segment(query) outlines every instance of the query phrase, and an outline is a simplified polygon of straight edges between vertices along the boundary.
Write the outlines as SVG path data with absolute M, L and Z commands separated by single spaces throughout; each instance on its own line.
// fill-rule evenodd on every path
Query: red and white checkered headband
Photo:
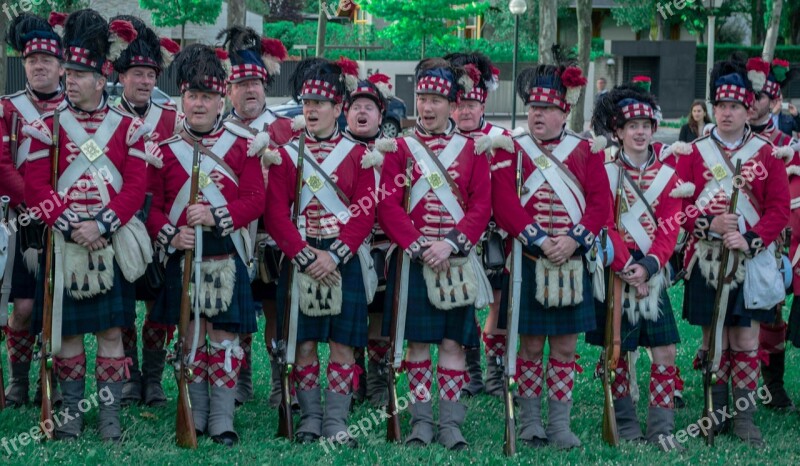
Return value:
M 751 106 L 754 101 L 755 97 L 753 92 L 746 89 L 746 88 L 730 84 L 718 86 L 715 93 L 715 102 L 722 101 L 734 101 L 739 102 L 748 107 Z
M 342 102 L 342 96 L 337 93 L 333 85 L 327 81 L 316 79 L 311 79 L 304 82 L 301 92 L 300 99 L 312 99 L 325 100 L 340 103 Z
M 145 56 L 140 55 L 136 55 L 131 57 L 130 62 L 128 67 L 130 68 L 140 66 L 150 67 L 158 70 L 162 69 L 158 65 L 152 58 Z
M 480 87 L 474 86 L 472 90 L 466 93 L 461 96 L 461 100 L 475 100 L 485 104 L 487 96 L 487 91 Z
M 92 58 L 92 50 L 74 46 L 69 46 L 68 51 L 67 62 L 82 65 L 96 70 L 99 72 L 101 69 L 101 64 L 97 60 Z
M 224 81 L 214 77 L 206 76 L 202 83 L 202 87 L 194 86 L 189 82 L 183 82 L 180 87 L 181 93 L 190 90 L 194 90 L 204 92 L 210 92 L 217 93 L 224 97 L 226 94 L 226 86 Z
M 775 82 L 767 79 L 763 88 L 762 92 L 766 93 L 771 99 L 776 99 L 780 97 L 781 93 L 780 86 Z
M 449 100 L 453 84 L 451 81 L 440 77 L 426 76 L 419 79 L 417 83 L 416 90 L 416 94 L 435 94 L 443 96 Z
M 41 53 L 52 55 L 58 58 L 62 58 L 62 50 L 56 40 L 52 39 L 35 38 L 26 42 L 22 56 L 25 58 L 32 54 Z
M 534 87 L 530 89 L 529 94 L 528 105 L 540 103 L 544 103 L 555 106 L 568 113 L 570 109 L 570 105 L 566 102 L 566 98 L 565 94 L 561 93 L 557 89 L 541 87 Z
M 626 105 L 621 108 L 624 117 L 626 121 L 633 119 L 655 119 L 654 114 L 653 108 L 649 105 L 642 103 L 637 103 L 635 104 Z
M 227 82 L 234 83 L 250 79 L 261 79 L 266 82 L 268 79 L 268 73 L 266 68 L 252 64 L 241 64 L 231 66 L 231 72 Z

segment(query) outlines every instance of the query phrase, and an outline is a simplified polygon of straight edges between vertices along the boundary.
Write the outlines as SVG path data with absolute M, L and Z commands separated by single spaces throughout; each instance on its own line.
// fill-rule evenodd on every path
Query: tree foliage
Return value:
M 170 27 L 181 26 L 182 30 L 181 37 L 182 43 L 184 39 L 184 31 L 186 24 L 190 23 L 199 24 L 214 24 L 221 11 L 222 2 L 218 0 L 139 0 L 139 6 L 152 12 L 152 20 L 154 25 L 158 27 Z
M 57 12 L 70 13 L 89 6 L 89 0 L 47 0 L 30 4 L 31 8 L 30 12 L 36 14 L 45 18 L 49 17 L 50 12 Z
M 440 44 L 444 41 L 450 40 L 451 34 L 457 27 L 463 25 L 467 18 L 479 15 L 486 11 L 490 6 L 490 1 L 477 1 L 471 2 L 440 0 L 365 0 L 359 4 L 364 10 L 373 15 L 385 19 L 388 24 L 386 28 L 379 32 L 380 36 L 390 40 L 395 43 L 403 43 L 413 40 L 421 40 L 423 56 L 425 43 Z

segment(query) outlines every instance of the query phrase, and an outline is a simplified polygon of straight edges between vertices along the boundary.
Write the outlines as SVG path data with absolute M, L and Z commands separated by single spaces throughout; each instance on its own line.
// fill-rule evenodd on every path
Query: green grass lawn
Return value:
M 648 445 L 623 444 L 620 448 L 607 447 L 601 440 L 600 431 L 603 399 L 599 380 L 593 380 L 592 372 L 600 351 L 581 342 L 578 349 L 585 372 L 576 377 L 572 427 L 583 443 L 581 448 L 563 453 L 547 448 L 533 450 L 519 444 L 517 456 L 512 461 L 503 456 L 503 406 L 501 401 L 484 395 L 467 401 L 469 408 L 463 431 L 471 446 L 467 452 L 453 453 L 437 445 L 424 449 L 412 449 L 386 443 L 384 422 L 358 439 L 361 447 L 354 450 L 343 448 L 327 450 L 320 445 L 302 447 L 274 437 L 278 414 L 268 406 L 266 399 L 269 389 L 268 365 L 263 338 L 255 338 L 254 349 L 256 399 L 236 411 L 236 425 L 241 441 L 234 449 L 224 448 L 203 437 L 196 451 L 182 450 L 174 445 L 175 404 L 176 387 L 172 372 L 165 372 L 164 383 L 171 399 L 167 407 L 159 409 L 132 407 L 122 410 L 124 441 L 118 445 L 107 444 L 100 441 L 95 429 L 96 409 L 88 413 L 85 432 L 79 441 L 71 442 L 30 443 L 8 453 L 4 448 L 0 449 L 0 464 L 38 464 L 53 462 L 60 464 L 226 464 L 333 464 L 337 465 L 416 464 L 588 464 L 600 462 L 606 464 L 796 464 L 800 455 L 800 419 L 796 413 L 777 413 L 761 408 L 756 417 L 769 447 L 756 452 L 729 436 L 718 437 L 715 447 L 707 448 L 701 438 L 690 439 L 685 454 L 663 454 Z M 683 343 L 678 346 L 678 361 L 686 382 L 684 396 L 687 406 L 676 414 L 676 428 L 684 428 L 696 420 L 703 407 L 701 376 L 690 367 L 700 336 L 700 331 L 679 320 Z M 8 409 L 0 412 L 0 435 L 8 440 L 36 426 L 39 414 L 38 407 L 31 406 L 18 410 Z M 649 383 L 649 360 L 643 355 L 638 363 L 638 379 L 642 397 L 637 409 L 644 429 Z M 800 391 L 800 378 L 797 373 L 798 351 L 791 347 L 788 352 L 787 389 L 796 398 Z M 95 390 L 93 377 L 94 339 L 90 337 L 88 344 L 87 394 Z M 371 410 L 362 404 L 351 414 L 350 424 L 372 418 Z M 677 286 L 670 293 L 675 309 L 679 309 L 683 290 Z M 398 385 L 399 397 L 408 393 L 405 377 L 401 376 Z M 404 433 L 408 431 L 409 413 L 404 413 L 402 419 Z M 3 344 L 3 362 L 6 367 L 5 346 Z

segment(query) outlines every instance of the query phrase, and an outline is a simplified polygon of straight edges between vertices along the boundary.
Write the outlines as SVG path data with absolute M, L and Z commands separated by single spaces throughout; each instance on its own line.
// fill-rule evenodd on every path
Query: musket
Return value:
M 604 333 L 604 345 L 602 361 L 602 380 L 604 395 L 604 404 L 602 424 L 602 438 L 609 446 L 617 446 L 619 442 L 619 436 L 616 421 L 613 401 L 612 386 L 615 371 L 620 357 L 621 341 L 621 305 L 622 285 L 621 281 L 609 267 L 606 294 L 606 317 Z M 621 228 L 621 217 L 624 199 L 624 183 L 625 167 L 619 166 L 617 186 L 615 192 L 614 223 L 618 232 Z M 605 252 L 608 240 L 608 229 L 604 228 L 601 234 L 601 245 Z
M 287 294 L 284 309 L 284 316 L 280 341 L 273 342 L 274 352 L 276 356 L 281 377 L 281 400 L 278 410 L 279 420 L 277 436 L 291 441 L 293 437 L 293 422 L 291 404 L 291 373 L 295 362 L 299 301 L 298 290 L 294 289 L 296 285 L 296 275 L 298 271 L 295 265 L 289 260 L 288 266 L 287 287 Z M 301 215 L 301 199 L 304 180 L 303 179 L 305 143 L 305 131 L 299 136 L 297 162 L 296 166 L 295 195 L 292 210 L 292 222 L 303 237 L 305 228 L 304 219 Z
M 509 295 L 507 313 L 507 346 L 504 359 L 502 363 L 504 368 L 504 405 L 505 419 L 504 442 L 504 454 L 509 457 L 514 456 L 516 452 L 516 427 L 513 392 L 515 387 L 517 349 L 520 306 L 521 285 L 522 245 L 518 238 L 512 241 L 511 259 L 509 265 Z M 516 194 L 519 200 L 522 194 L 522 169 L 523 151 L 518 149 L 516 162 L 515 181 Z
M 712 389 L 717 381 L 716 373 L 719 368 L 721 357 L 722 332 L 727 312 L 730 289 L 735 273 L 735 267 L 728 271 L 731 253 L 722 240 L 720 256 L 720 266 L 717 276 L 716 291 L 709 338 L 709 346 L 704 363 L 704 372 L 703 377 L 705 401 L 704 416 L 710 419 L 715 419 L 712 396 Z M 739 183 L 734 183 L 727 214 L 735 214 L 739 195 Z M 710 446 L 714 444 L 715 433 L 713 428 L 706 431 L 706 444 Z M 737 159 L 734 176 L 734 180 L 738 178 L 741 172 L 742 161 Z
M 41 335 L 40 358 L 41 410 L 40 421 L 43 426 L 53 425 L 53 418 L 51 398 L 51 384 L 53 363 L 52 344 L 53 320 L 53 303 L 55 291 L 62 294 L 63 290 L 54 290 L 55 271 L 54 266 L 55 241 L 53 227 L 47 228 L 45 247 L 44 282 L 43 313 L 43 326 Z M 53 132 L 51 150 L 51 184 L 53 192 L 58 192 L 58 179 L 60 124 L 60 109 L 54 110 L 53 123 Z M 53 439 L 53 432 L 49 429 L 43 429 L 43 440 Z
M 8 228 L 7 224 L 9 209 L 10 197 L 5 195 L 0 198 L 0 215 L 2 215 L 2 219 L 3 224 L 1 228 Z M 0 358 L 0 411 L 6 408 L 5 386 L 3 372 L 2 358 Z M 6 324 L 7 326 L 7 309 L 0 309 L 0 313 L 2 314 L 4 322 L 0 326 L 0 342 L 3 341 L 4 332 L 3 331 Z M 3 286 L 9 281 L 11 277 L 4 275 L 2 279 Z M 14 244 L 9 243 L 7 248 L 13 248 Z
M 390 329 L 390 350 L 386 352 L 387 357 L 392 354 L 392 362 L 385 364 L 388 389 L 387 416 L 387 441 L 394 442 L 399 442 L 401 438 L 400 419 L 396 386 L 396 374 L 400 371 L 403 358 L 403 347 L 407 307 L 408 287 L 408 274 L 410 266 L 410 258 L 403 251 L 398 249 L 398 258 L 396 265 L 395 285 L 392 306 L 392 319 Z M 413 158 L 407 157 L 406 163 L 403 208 L 407 215 L 410 211 L 411 187 L 411 179 L 413 164 Z
M 181 447 L 193 449 L 197 448 L 197 438 L 192 413 L 188 387 L 189 380 L 192 376 L 191 371 L 187 366 L 187 336 L 191 319 L 193 292 L 197 294 L 198 290 L 191 290 L 194 255 L 194 249 L 186 249 L 184 253 L 181 302 L 180 307 L 180 316 L 178 330 L 177 352 L 178 366 L 177 380 L 178 384 L 178 398 L 176 418 L 176 444 Z M 199 149 L 198 142 L 195 141 L 193 149 L 193 158 L 190 185 L 189 205 L 197 204 L 200 174 Z

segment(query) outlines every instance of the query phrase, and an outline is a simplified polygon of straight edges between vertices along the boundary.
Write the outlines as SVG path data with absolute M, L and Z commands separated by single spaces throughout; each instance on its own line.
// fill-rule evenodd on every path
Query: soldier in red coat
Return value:
M 367 344 L 367 306 L 368 298 L 365 283 L 369 282 L 369 251 L 365 242 L 374 224 L 375 204 L 372 197 L 375 177 L 370 167 L 362 165 L 366 147 L 344 135 L 336 122 L 348 92 L 355 90 L 357 66 L 354 62 L 332 62 L 317 57 L 301 61 L 291 80 L 293 96 L 303 103 L 303 114 L 306 124 L 304 135 L 304 154 L 299 154 L 299 142 L 296 138 L 278 150 L 279 159 L 269 168 L 268 193 L 264 219 L 266 228 L 286 257 L 278 284 L 278 329 L 282 331 L 286 307 L 289 259 L 293 262 L 297 272 L 292 293 L 298 293 L 299 303 L 296 342 L 297 361 L 291 372 L 302 416 L 294 438 L 301 443 L 313 442 L 322 437 L 355 447 L 356 441 L 348 434 L 347 419 L 354 389 L 358 388 L 359 368 L 355 363 L 353 349 Z M 321 403 L 320 366 L 317 348 L 319 342 L 328 342 L 330 349 L 324 410 Z M 301 196 L 296 199 L 298 157 L 303 157 Z M 296 224 L 292 218 L 292 205 L 298 201 L 300 215 Z
M 389 361 L 385 358 L 389 347 L 388 338 L 381 335 L 384 309 L 386 280 L 386 254 L 391 243 L 376 219 L 370 238 L 370 252 L 378 278 L 377 292 L 368 307 L 369 315 L 369 327 L 366 351 L 368 363 L 364 364 L 365 353 L 364 348 L 356 348 L 355 358 L 362 371 L 359 389 L 353 396 L 356 401 L 367 399 L 374 408 L 385 406 L 388 400 L 388 387 L 386 377 L 381 367 Z M 365 145 L 368 151 L 362 164 L 374 168 L 376 187 L 379 180 L 384 151 L 392 148 L 395 140 L 383 137 L 382 120 L 386 113 L 389 101 L 393 96 L 392 87 L 389 77 L 380 73 L 376 73 L 363 80 L 359 80 L 356 89 L 350 93 L 344 105 L 347 124 L 345 131 L 352 139 Z
M 624 282 L 622 289 L 621 357 L 618 361 L 612 381 L 615 417 L 620 438 L 629 441 L 646 441 L 667 451 L 679 447 L 678 442 L 668 441 L 674 429 L 674 395 L 678 380 L 675 344 L 680 341 L 677 325 L 667 293 L 670 282 L 668 264 L 678 238 L 679 228 L 658 228 L 680 213 L 681 197 L 692 193 L 677 188 L 675 169 L 659 160 L 662 144 L 651 142 L 657 127 L 656 100 L 651 94 L 634 85 L 621 85 L 600 96 L 596 102 L 592 120 L 595 130 L 614 136 L 620 148 L 613 160 L 607 162 L 605 167 L 612 193 L 615 197 L 622 173 L 624 194 L 620 224 L 609 224 L 610 240 L 614 242 L 614 255 L 611 267 L 615 279 Z M 631 394 L 629 365 L 634 363 L 626 356 L 640 346 L 651 348 L 650 391 L 646 435 L 642 433 Z M 607 308 L 605 300 L 597 300 L 595 306 L 597 329 L 586 334 L 587 342 L 603 347 Z
M 465 93 L 452 115 L 460 133 L 473 138 L 481 149 L 493 145 L 493 141 L 500 136 L 510 136 L 510 132 L 505 129 L 487 122 L 484 115 L 486 100 L 489 93 L 498 87 L 499 71 L 484 54 L 476 53 L 454 53 L 443 57 L 457 66 L 474 66 L 480 73 L 480 78 L 475 84 L 471 92 Z M 492 284 L 494 301 L 490 306 L 490 310 L 482 332 L 482 339 L 486 356 L 487 371 L 485 388 L 487 393 L 493 396 L 503 396 L 503 380 L 502 359 L 505 353 L 506 331 L 497 328 L 501 297 L 502 275 L 505 261 L 487 265 L 486 255 L 490 241 L 502 236 L 494 221 L 490 221 L 489 227 L 482 238 L 482 245 L 485 270 Z M 466 349 L 466 357 L 470 380 L 468 385 L 464 388 L 464 396 L 475 396 L 484 390 L 483 374 L 481 367 L 480 346 Z M 486 151 L 491 158 L 492 151 Z
M 580 445 L 580 441 L 569 428 L 573 386 L 577 363 L 575 352 L 578 334 L 595 328 L 592 282 L 583 257 L 592 248 L 596 236 L 609 219 L 610 203 L 608 179 L 603 176 L 603 155 L 591 149 L 590 142 L 564 129 L 567 115 L 586 81 L 580 69 L 566 62 L 558 65 L 543 65 L 523 71 L 517 78 L 517 93 L 528 105 L 528 133 L 515 137 L 514 144 L 497 150 L 492 162 L 492 184 L 494 215 L 499 226 L 522 243 L 523 253 L 519 267 L 523 284 L 519 302 L 520 347 L 517 362 L 518 366 L 520 439 L 537 448 L 547 443 L 557 448 L 572 448 Z M 546 431 L 541 424 L 541 400 L 546 379 L 549 420 Z M 516 192 L 518 151 L 522 151 L 521 179 L 523 183 L 521 199 Z M 548 339 L 550 352 L 546 372 L 543 360 L 543 348 Z M 506 309 L 509 287 L 504 285 L 504 303 L 500 309 Z M 506 314 L 501 313 L 501 324 Z
M 3 329 L 6 335 L 10 367 L 10 377 L 5 393 L 8 404 L 15 407 L 22 406 L 29 401 L 29 372 L 32 359 L 35 336 L 29 332 L 31 315 L 33 310 L 38 259 L 38 251 L 42 246 L 43 224 L 39 221 L 31 222 L 27 217 L 24 201 L 24 175 L 31 142 L 22 130 L 25 125 L 39 118 L 41 114 L 52 111 L 65 97 L 60 79 L 64 72 L 61 62 L 63 58 L 61 39 L 44 19 L 24 13 L 14 18 L 9 27 L 6 41 L 22 58 L 27 81 L 25 89 L 15 94 L 0 97 L 0 132 L 4 136 L 0 148 L 0 163 L 3 176 L 3 193 L 11 198 L 9 220 L 15 233 L 11 238 L 9 253 L 0 300 L 0 312 L 6 313 L 9 299 L 13 300 L 14 310 Z M 40 399 L 41 391 L 37 390 L 36 400 Z
M 142 207 L 146 181 L 146 165 L 142 121 L 109 106 L 104 89 L 116 54 L 137 35 L 130 22 L 116 21 L 109 24 L 94 10 L 81 10 L 69 15 L 64 32 L 67 97 L 54 114 L 50 113 L 26 126 L 25 132 L 32 137 L 25 177 L 25 197 L 28 208 L 52 228 L 55 242 L 53 308 L 62 310 L 61 332 L 53 335 L 55 373 L 62 390 L 64 407 L 78 416 L 57 426 L 54 435 L 60 439 L 77 438 L 81 433 L 83 418 L 79 405 L 85 398 L 86 355 L 84 349 L 84 335 L 91 332 L 97 336 L 96 376 L 98 393 L 110 402 L 99 405 L 98 424 L 101 439 L 117 441 L 122 437 L 119 415 L 122 388 L 130 362 L 124 355 L 120 328 L 131 326 L 135 320 L 134 280 L 141 275 L 152 253 L 143 224 L 133 215 Z M 36 334 L 42 327 L 42 312 L 36 308 L 32 331 Z M 58 136 L 58 159 L 51 159 L 51 143 Z M 53 162 L 57 164 L 57 187 L 51 184 Z M 39 284 L 36 299 L 40 304 L 45 290 Z M 59 134 L 52 134 L 58 117 Z
M 151 163 L 158 167 L 162 164 L 157 158 L 157 145 L 175 132 L 179 116 L 173 105 L 162 105 L 152 101 L 152 93 L 161 72 L 171 61 L 178 45 L 168 39 L 161 39 L 137 17 L 124 15 L 112 18 L 131 22 L 137 31 L 137 37 L 113 64 L 119 75 L 118 79 L 124 88 L 118 101 L 111 103 L 118 109 L 142 119 L 149 134 L 146 135 L 146 152 L 152 156 Z M 123 343 L 127 357 L 131 358 L 130 376 L 123 388 L 122 404 L 126 405 L 142 401 L 149 406 L 163 406 L 167 401 L 161 384 L 166 358 L 165 344 L 174 329 L 167 326 L 153 324 L 146 315 L 142 328 L 142 363 L 140 372 L 136 327 L 123 328 Z M 146 276 L 136 282 L 137 300 L 145 301 L 148 314 L 159 291 L 149 284 Z M 157 257 L 151 267 L 160 267 Z
M 797 70 L 789 72 L 789 62 L 775 58 L 770 66 L 765 63 L 761 66 L 769 66 L 770 70 L 761 92 L 757 93 L 748 115 L 748 122 L 753 132 L 770 141 L 776 148 L 776 155 L 784 159 L 788 167 L 796 166 L 797 162 L 795 151 L 790 146 L 792 138 L 778 129 L 772 118 L 771 108 L 781 99 L 781 89 L 786 87 L 795 75 L 800 74 Z M 787 326 L 781 311 L 783 306 L 780 304 L 775 307 L 775 323 L 761 323 L 759 338 L 760 348 L 768 353 L 769 361 L 761 365 L 761 371 L 764 382 L 772 396 L 771 400 L 763 405 L 769 408 L 788 409 L 794 406 L 784 387 L 785 359 L 785 342 L 787 338 Z
M 288 142 L 299 132 L 293 128 L 291 119 L 277 116 L 265 106 L 265 90 L 280 72 L 280 64 L 288 54 L 280 40 L 260 37 L 253 29 L 235 26 L 220 33 L 217 39 L 223 39 L 232 63 L 231 73 L 228 79 L 228 92 L 233 108 L 228 119 L 246 128 L 264 143 L 268 141 L 269 147 L 274 149 Z M 266 321 L 265 340 L 270 360 L 271 389 L 269 400 L 270 406 L 277 407 L 280 402 L 280 375 L 271 344 L 276 336 L 277 312 L 275 302 L 277 274 L 275 270 L 280 254 L 271 238 L 266 234 L 263 224 L 263 218 L 259 218 L 258 223 L 251 226 L 251 232 L 256 236 L 251 238 L 257 245 L 258 275 L 251 285 L 254 299 L 260 301 Z M 252 335 L 240 335 L 240 343 L 245 355 L 245 360 L 240 371 L 237 387 L 237 404 L 241 404 L 253 398 L 251 347 L 252 349 Z
M 186 352 L 194 378 L 188 383 L 195 429 L 227 447 L 239 442 L 233 424 L 237 379 L 244 355 L 239 343 L 239 334 L 251 334 L 257 330 L 247 265 L 251 261 L 250 242 L 246 227 L 260 216 L 264 201 L 264 182 L 257 156 L 261 150 L 249 131 L 222 119 L 227 75 L 218 54 L 224 57 L 224 51 L 193 43 L 177 55 L 174 68 L 182 93 L 183 108 L 186 116 L 179 131 L 159 145 L 164 167 L 149 169 L 148 187 L 153 194 L 153 204 L 147 223 L 150 234 L 166 255 L 166 282 L 154 305 L 150 318 L 155 324 L 174 325 L 178 323 L 182 289 L 182 270 L 185 250 L 192 249 L 202 260 L 193 271 L 195 290 L 200 299 L 194 306 L 192 319 L 199 322 L 199 334 L 186 340 L 195 342 Z M 200 179 L 197 203 L 189 197 L 194 144 L 199 150 Z
M 391 241 L 397 245 L 389 266 L 383 332 L 389 334 L 396 273 L 395 263 L 403 253 L 411 257 L 408 272 L 408 288 L 398 292 L 408 294 L 405 332 L 408 348 L 404 365 L 407 371 L 410 388 L 417 398 L 410 407 L 412 431 L 405 441 L 407 445 L 428 445 L 434 438 L 431 344 L 439 345 L 439 361 L 436 374 L 439 390 L 438 442 L 446 448 L 456 450 L 468 447 L 460 428 L 466 417 L 466 408 L 460 400 L 462 390 L 467 382 L 464 347 L 478 347 L 479 338 L 475 320 L 475 306 L 483 307 L 491 298 L 491 291 L 474 248 L 488 224 L 491 207 L 488 162 L 486 156 L 477 152 L 473 140 L 458 133 L 450 113 L 478 77 L 440 58 L 422 60 L 416 67 L 416 100 L 419 116 L 412 135 L 396 139 L 396 148 L 385 156 L 379 191 L 385 195 L 378 207 L 378 220 Z M 406 168 L 409 161 L 413 164 L 409 212 L 404 207 Z
M 684 199 L 683 216 L 677 219 L 692 236 L 687 244 L 685 262 L 688 275 L 684 296 L 684 315 L 690 323 L 702 327 L 704 338 L 698 361 L 704 361 L 714 306 L 722 243 L 732 252 L 731 259 L 738 267 L 728 298 L 720 349 L 721 359 L 716 374 L 717 381 L 712 388 L 714 411 L 728 409 L 729 394 L 728 383 L 732 383 L 737 415 L 732 419 L 734 435 L 754 447 L 764 447 L 760 431 L 754 422 L 755 402 L 743 403 L 742 399 L 753 400 L 759 377 L 759 323 L 775 321 L 774 308 L 762 309 L 755 303 L 745 303 L 743 290 L 744 270 L 743 260 L 753 258 L 759 253 L 774 254 L 771 247 L 789 221 L 789 189 L 784 163 L 773 155 L 773 145 L 755 134 L 747 124 L 748 111 L 755 99 L 755 84 L 749 76 L 767 78 L 763 69 L 746 67 L 744 62 L 734 59 L 715 63 L 709 82 L 717 125 L 712 128 L 709 135 L 692 142 L 690 154 L 680 157 L 677 168 L 678 176 L 693 188 L 693 195 Z M 736 213 L 727 213 L 732 187 L 733 166 L 736 161 L 742 161 L 742 172 L 736 184 L 741 186 Z M 721 431 L 727 421 L 713 427 Z

